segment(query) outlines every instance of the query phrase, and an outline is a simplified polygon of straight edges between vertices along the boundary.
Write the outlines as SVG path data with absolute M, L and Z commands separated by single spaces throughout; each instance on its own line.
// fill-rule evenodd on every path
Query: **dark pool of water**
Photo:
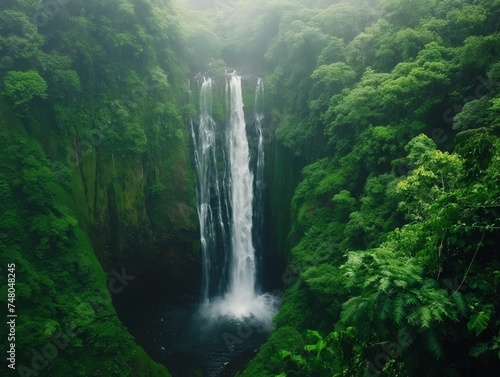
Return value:
M 131 333 L 135 336 L 136 340 L 154 360 L 166 366 L 174 377 L 230 377 L 243 368 L 255 354 L 259 345 L 267 338 L 269 329 L 253 319 L 234 319 L 223 317 L 216 320 L 209 320 L 200 315 L 198 303 L 191 297 L 187 296 L 177 300 L 175 304 L 166 304 L 156 308 L 155 312 L 137 310 L 134 316 L 129 316 L 125 323 Z

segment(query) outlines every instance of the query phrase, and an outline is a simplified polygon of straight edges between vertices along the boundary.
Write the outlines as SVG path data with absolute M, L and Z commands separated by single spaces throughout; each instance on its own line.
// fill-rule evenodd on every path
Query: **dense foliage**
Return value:
M 108 277 L 102 268 L 115 258 L 164 240 L 195 229 L 195 211 L 188 212 L 195 188 L 188 160 L 188 138 L 184 120 L 196 112 L 188 101 L 188 79 L 201 71 L 220 79 L 226 66 L 265 76 L 267 118 L 278 124 L 272 149 L 271 210 L 278 254 L 289 252 L 291 278 L 271 334 L 241 376 L 495 376 L 500 375 L 500 265 L 498 243 L 500 228 L 500 2 L 496 0 L 269 0 L 185 1 L 204 12 L 173 7 L 169 0 L 3 0 L 0 5 L 0 187 L 2 201 L 0 205 L 0 273 L 13 261 L 18 267 L 17 304 L 24 309 L 18 327 L 18 360 L 26 366 L 23 376 L 167 376 L 169 372 L 149 359 L 119 322 L 105 286 Z M 215 93 L 214 115 L 222 118 L 223 96 Z M 5 308 L 8 299 L 1 295 L 0 302 Z
M 15 263 L 16 288 L 16 301 L 9 301 L 7 295 L 2 294 L 0 302 L 6 309 L 8 301 L 18 308 L 15 344 L 17 362 L 16 368 L 20 376 L 134 376 L 138 375 L 169 376 L 164 368 L 151 362 L 143 350 L 135 344 L 132 337 L 118 320 L 107 289 L 106 276 L 95 255 L 87 236 L 78 226 L 78 222 L 73 213 L 68 207 L 68 194 L 61 187 L 69 181 L 59 182 L 40 146 L 25 136 L 13 136 L 2 131 L 0 135 L 0 145 L 4 153 L 0 163 L 0 188 L 2 197 L 0 227 L 3 235 L 0 239 L 2 271 L 7 276 L 7 266 Z M 11 372 L 3 362 L 0 370 L 7 375 Z M 124 285 L 114 284 L 115 293 L 124 289 Z M 118 271 L 118 276 L 125 276 Z
M 500 371 L 499 309 L 496 298 L 500 287 L 500 261 L 498 255 L 500 192 L 499 89 L 500 43 L 498 24 L 500 5 L 497 1 L 421 1 L 390 0 L 380 1 L 260 2 L 255 6 L 244 2 L 233 9 L 234 41 L 223 49 L 228 60 L 240 58 L 272 72 L 266 80 L 271 108 L 280 121 L 275 137 L 306 164 L 291 203 L 292 226 L 288 238 L 292 255 L 291 267 L 300 277 L 285 292 L 284 303 L 275 320 L 276 329 L 241 376 L 359 376 L 363 375 L 416 376 L 498 375 Z M 253 32 L 244 34 L 237 25 Z
M 0 364 L 0 375 L 20 372 L 20 376 L 169 376 L 167 370 L 150 359 L 118 320 L 110 295 L 124 290 L 134 275 L 121 267 L 120 259 L 137 252 L 145 260 L 147 254 L 157 253 L 155 247 L 169 237 L 183 240 L 176 232 L 195 230 L 196 218 L 186 207 L 195 200 L 189 161 L 188 138 L 183 117 L 188 75 L 204 58 L 203 54 L 188 48 L 200 33 L 210 38 L 200 22 L 188 28 L 180 22 L 171 3 L 166 0 L 80 0 L 62 1 L 4 0 L 0 4 L 0 180 L 2 202 L 0 206 L 0 273 L 7 279 L 7 264 L 16 264 L 16 304 L 18 311 L 16 346 L 16 371 L 9 370 L 5 361 Z M 1 305 L 6 308 L 8 299 L 2 283 Z M 2 336 L 2 350 L 8 350 L 7 337 Z M 1 334 L 7 334 L 5 322 Z

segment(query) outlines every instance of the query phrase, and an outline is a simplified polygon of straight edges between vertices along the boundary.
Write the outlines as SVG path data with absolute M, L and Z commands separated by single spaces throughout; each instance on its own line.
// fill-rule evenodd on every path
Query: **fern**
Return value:
M 383 270 L 380 272 L 382 276 L 388 277 L 392 277 L 393 275 L 391 271 L 387 270 Z M 385 265 L 386 261 L 381 261 L 381 260 L 377 258 L 376 261 L 377 261 L 379 265 L 381 265 L 386 268 L 388 267 L 392 267 L 389 265 Z M 382 264 L 383 263 L 385 264 Z
M 394 279 L 394 284 L 395 286 L 400 287 L 404 289 L 408 286 L 408 283 L 406 281 L 402 280 L 400 280 L 396 279 L 395 281 Z
M 410 293 L 411 294 L 406 295 L 405 302 L 407 306 L 416 306 L 418 301 L 414 295 Z
M 402 296 L 400 294 L 396 299 L 394 305 L 394 319 L 397 324 L 400 325 L 405 315 L 405 301 L 404 301 Z
M 386 276 L 380 279 L 380 283 L 378 289 L 380 291 L 385 292 L 389 287 L 391 282 L 389 278 L 389 277 Z
M 351 298 L 342 305 L 341 322 L 348 324 L 350 323 L 354 323 L 356 315 L 360 307 L 363 303 L 364 299 L 360 296 L 356 296 Z
M 461 316 L 465 316 L 467 312 L 467 305 L 462 294 L 458 292 L 456 292 L 449 298 L 452 298 L 455 305 L 455 307 L 457 311 Z
M 406 349 L 412 345 L 415 339 L 411 332 L 404 328 L 405 329 L 401 329 L 398 333 L 398 342 L 402 348 L 402 349 Z
M 436 300 L 431 303 L 429 307 L 429 311 L 430 310 L 433 317 L 433 320 L 441 321 L 443 318 L 443 316 L 453 317 L 452 313 L 448 312 L 445 307 L 446 307 L 447 302 L 436 298 Z
M 471 316 L 467 325 L 467 327 L 470 332 L 474 332 L 477 336 L 483 332 L 487 327 L 489 323 L 490 319 L 490 313 L 483 311 L 478 312 L 480 313 L 476 313 Z
M 485 353 L 489 350 L 488 344 L 484 343 L 478 343 L 471 348 L 469 352 L 469 355 L 473 357 L 478 357 Z
M 364 297 L 358 296 L 351 298 L 342 305 L 342 311 L 340 317 L 340 321 L 347 326 L 353 326 L 357 329 L 359 338 L 365 340 L 370 338 L 373 334 L 373 327 L 371 326 L 376 312 L 376 305 L 377 295 L 375 292 Z
M 431 328 L 423 333 L 423 336 L 427 347 L 431 352 L 437 360 L 442 359 L 444 359 L 444 352 L 441 344 L 436 337 L 435 333 Z
M 427 307 L 425 306 L 420 308 L 420 320 L 421 326 L 426 328 L 430 328 L 430 322 L 432 317 L 430 309 Z
M 375 282 L 380 279 L 378 275 L 374 275 L 368 278 L 363 282 L 362 287 L 365 288 L 369 287 Z
M 364 253 L 360 252 L 349 252 L 346 256 L 348 261 L 340 268 L 343 273 L 344 281 L 343 281 L 345 289 L 350 289 L 356 287 L 360 285 L 360 275 L 362 275 L 358 273 L 359 269 L 365 265 L 363 259 Z
M 392 300 L 388 295 L 383 301 L 382 309 L 381 309 L 379 318 L 382 320 L 385 320 L 389 318 L 389 314 L 391 311 L 393 305 L 393 301 Z

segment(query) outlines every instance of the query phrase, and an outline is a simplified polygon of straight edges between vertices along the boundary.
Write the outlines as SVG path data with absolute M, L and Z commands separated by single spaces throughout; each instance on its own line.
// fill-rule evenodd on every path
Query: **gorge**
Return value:
M 5 0 L 0 3 L 0 271 L 7 279 L 7 266 L 15 265 L 15 286 L 0 285 L 0 304 L 16 309 L 15 370 L 0 362 L 0 376 L 212 377 L 445 376 L 500 376 L 498 294 L 500 283 L 498 250 L 500 194 L 500 71 L 499 2 L 495 0 L 296 0 L 292 1 L 244 0 Z M 2 334 L 1 351 L 13 347 Z
M 142 313 L 128 319 L 126 323 L 141 345 L 157 360 L 168 366 L 170 371 L 183 375 L 198 373 L 211 377 L 230 375 L 243 364 L 265 338 L 271 327 L 271 322 L 279 303 L 279 296 L 266 293 L 258 293 L 264 286 L 258 280 L 258 260 L 262 258 L 262 250 L 255 246 L 263 244 L 253 241 L 261 235 L 254 228 L 254 223 L 263 223 L 262 214 L 257 215 L 256 208 L 261 207 L 264 162 L 262 117 L 254 117 L 257 155 L 251 162 L 243 105 L 241 77 L 234 72 L 226 76 L 227 119 L 226 124 L 218 124 L 212 117 L 212 79 L 203 77 L 199 92 L 199 116 L 190 122 L 195 170 L 197 174 L 197 210 L 200 223 L 202 278 L 200 299 L 190 296 L 181 304 L 161 306 L 153 315 L 149 314 L 144 318 Z M 256 102 L 262 96 L 263 82 L 258 78 L 256 93 Z

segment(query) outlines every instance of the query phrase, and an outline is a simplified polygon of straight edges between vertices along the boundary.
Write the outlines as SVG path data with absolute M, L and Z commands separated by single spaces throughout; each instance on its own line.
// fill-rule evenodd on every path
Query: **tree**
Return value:
M 458 155 L 440 151 L 433 148 L 433 142 L 426 135 L 420 135 L 414 139 L 407 145 L 406 149 L 409 153 L 409 160 L 416 167 L 405 179 L 400 181 L 397 186 L 398 192 L 404 196 L 405 200 L 400 203 L 400 208 L 404 210 L 407 214 L 408 218 L 414 221 L 422 221 L 429 217 L 429 207 L 433 205 L 440 196 L 450 192 L 455 189 L 463 175 L 463 161 Z
M 43 99 L 47 99 L 47 85 L 43 78 L 39 75 L 37 71 L 31 70 L 25 72 L 19 71 L 9 71 L 4 80 L 4 95 L 10 100 L 11 100 L 16 107 L 22 107 L 26 105 L 35 97 L 39 97 Z
M 330 105 L 323 118 L 328 125 L 326 129 L 326 134 L 330 137 L 329 142 L 332 147 L 338 154 L 347 152 L 352 149 L 356 136 L 370 125 L 376 125 L 381 122 L 385 109 L 380 100 L 380 94 L 379 90 L 385 81 L 390 78 L 389 74 L 381 73 L 377 73 L 368 68 L 357 85 L 343 96 L 332 98 Z
M 398 26 L 407 27 L 414 27 L 423 19 L 429 18 L 436 7 L 438 2 L 437 0 L 383 0 L 383 9 L 385 13 L 385 16 L 389 21 Z
M 450 74 L 453 67 L 446 58 L 449 52 L 446 48 L 434 42 L 427 45 L 418 55 L 416 61 L 412 62 L 399 63 L 393 71 L 393 79 L 385 82 L 380 89 L 382 96 L 382 102 L 392 110 L 396 111 L 400 117 L 415 116 L 423 115 L 427 113 L 446 96 L 450 83 Z
M 18 10 L 10 9 L 0 10 L 0 22 L 2 32 L 0 38 L 0 50 L 5 57 L 12 59 L 12 63 L 16 62 L 24 65 L 26 60 L 34 62 L 37 55 L 40 51 L 40 47 L 44 44 L 44 39 L 42 35 L 38 33 L 36 25 L 30 19 L 27 14 L 37 14 L 37 9 L 30 9 L 26 14 Z M 34 8 L 42 4 L 33 2 Z
M 491 106 L 491 100 L 487 97 L 482 97 L 482 98 L 468 102 L 464 106 L 461 112 L 454 117 L 453 122 L 453 128 L 462 131 L 487 126 L 494 120 L 494 115 L 489 110 Z

